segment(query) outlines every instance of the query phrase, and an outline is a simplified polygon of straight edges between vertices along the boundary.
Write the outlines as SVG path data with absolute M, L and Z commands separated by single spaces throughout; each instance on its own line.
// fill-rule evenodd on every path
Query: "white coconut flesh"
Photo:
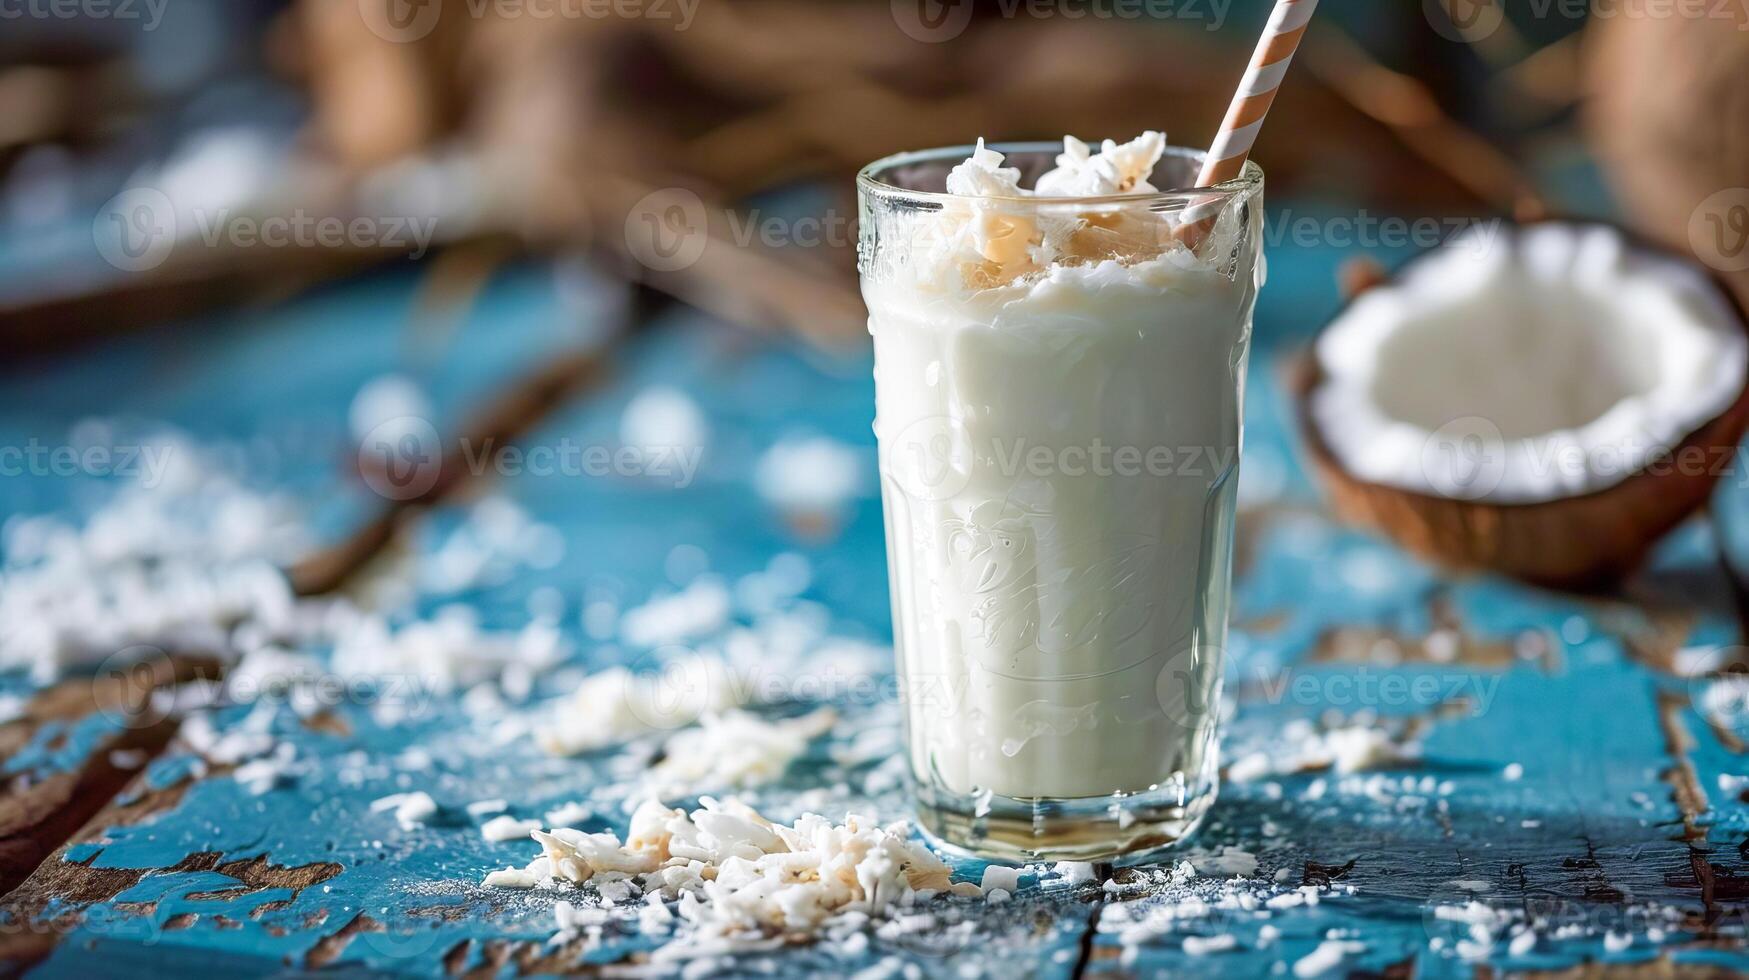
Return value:
M 1429 494 L 1502 503 L 1536 503 L 1605 490 L 1646 468 L 1731 405 L 1744 387 L 1749 345 L 1736 310 L 1708 276 L 1683 260 L 1631 245 L 1620 232 L 1606 226 L 1547 223 L 1516 230 L 1479 228 L 1415 262 L 1397 279 L 1363 294 L 1320 337 L 1315 350 L 1323 378 L 1310 399 L 1311 421 L 1342 468 L 1361 480 Z M 1682 460 L 1689 466 L 1717 465 L 1709 460 Z

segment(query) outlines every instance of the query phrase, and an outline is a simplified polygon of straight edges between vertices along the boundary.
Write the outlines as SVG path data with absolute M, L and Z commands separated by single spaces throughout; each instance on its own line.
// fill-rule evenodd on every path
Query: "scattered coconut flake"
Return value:
M 993 889 L 999 889 L 1011 892 L 1018 890 L 1022 869 L 991 864 L 985 868 L 979 886 L 987 892 Z
M 395 678 L 412 681 L 418 690 L 428 694 L 446 695 L 500 678 L 514 666 L 536 671 L 552 668 L 566 653 L 563 638 L 555 625 L 537 621 L 516 632 L 483 631 L 479 626 L 477 612 L 465 606 L 445 606 L 430 619 L 410 622 L 397 629 L 378 616 L 363 616 L 339 637 L 331 657 L 334 669 L 350 676 Z
M 494 842 L 504 842 L 527 838 L 542 827 L 541 822 L 534 820 L 520 820 L 507 815 L 501 815 L 485 822 L 480 828 L 482 835 L 486 840 Z
M 883 827 L 853 815 L 840 826 L 808 813 L 789 826 L 774 824 L 740 801 L 705 798 L 691 814 L 648 800 L 633 811 L 625 843 L 612 833 L 589 834 L 565 828 L 533 832 L 551 875 L 573 883 L 608 884 L 615 893 L 628 880 L 645 895 L 639 919 L 661 919 L 656 903 L 677 901 L 684 935 L 657 954 L 665 960 L 689 959 L 713 950 L 765 948 L 783 936 L 818 932 L 852 912 L 870 921 L 898 917 L 926 894 L 979 895 L 979 885 L 951 882 L 949 866 L 913 839 L 905 822 Z M 561 931 L 578 926 L 582 912 L 573 907 L 559 914 Z
M 1391 725 L 1380 719 L 1359 718 L 1319 728 L 1300 718 L 1281 727 L 1279 744 L 1272 744 L 1267 751 L 1255 751 L 1244 754 L 1226 768 L 1227 779 L 1236 782 L 1253 782 L 1270 777 L 1329 769 L 1340 775 L 1399 767 L 1420 761 L 1421 748 L 1412 725 Z
M 584 822 L 593 816 L 594 812 L 592 808 L 580 802 L 573 801 L 565 803 L 546 812 L 543 818 L 547 826 L 556 827 L 571 826 Z
M 865 453 L 838 441 L 824 437 L 787 438 L 768 449 L 759 461 L 755 475 L 755 487 L 767 502 L 785 512 L 803 515 L 834 515 L 862 492 Z
M 1399 741 L 1380 728 L 1352 726 L 1325 732 L 1325 744 L 1332 758 L 1332 768 L 1339 775 L 1384 768 L 1392 768 L 1419 758 L 1419 747 L 1415 743 Z
M 621 416 L 619 430 L 622 444 L 644 451 L 652 461 L 659 461 L 661 454 L 668 452 L 699 453 L 709 441 L 709 425 L 704 412 L 690 396 L 680 389 L 669 385 L 653 385 L 638 392 L 628 403 Z
M 393 811 L 394 816 L 404 829 L 411 829 L 423 823 L 438 813 L 438 806 L 430 795 L 422 791 L 395 794 L 375 800 L 370 807 L 371 812 Z
M 1294 976 L 1302 978 L 1315 977 L 1333 969 L 1348 955 L 1364 951 L 1366 947 L 1363 943 L 1338 939 L 1326 939 L 1308 955 L 1295 962 L 1292 969 Z
M 568 901 L 558 901 L 553 908 L 554 916 L 561 935 L 570 935 L 606 925 L 611 920 L 609 915 L 605 909 L 578 906 Z
M 645 900 L 638 917 L 640 928 L 646 932 L 663 932 L 670 928 L 674 922 L 675 917 L 659 893 L 650 893 L 645 896 Z
M 511 867 L 487 873 L 482 883 L 486 887 L 527 890 L 535 888 L 541 880 L 528 870 Z
M 1052 867 L 1052 872 L 1068 884 L 1081 884 L 1095 880 L 1096 876 L 1094 865 L 1090 862 L 1057 862 Z
M 1679 676 L 1692 678 L 1702 676 L 1718 670 L 1724 665 L 1726 648 L 1714 645 L 1684 647 L 1677 650 L 1671 658 L 1673 672 Z
M 1234 949 L 1237 945 L 1235 936 L 1228 934 L 1222 934 L 1206 937 L 1188 936 L 1183 939 L 1182 949 L 1188 956 L 1201 956 Z
M 699 577 L 679 592 L 654 598 L 645 604 L 625 611 L 619 622 L 621 636 L 629 645 L 646 648 L 681 643 L 709 633 L 720 631 L 728 622 L 731 605 L 730 591 L 718 577 L 708 575 Z
M 482 817 L 501 813 L 508 809 L 508 802 L 503 799 L 488 799 L 476 801 L 466 805 L 466 812 L 472 817 Z
M 518 570 L 524 568 L 543 570 L 556 567 L 563 558 L 567 539 L 556 527 L 534 520 L 525 509 L 501 494 L 491 494 L 479 500 L 466 510 L 464 520 L 442 539 L 430 556 L 410 571 L 420 591 L 433 595 L 452 595 L 508 580 Z M 536 615 L 537 620 L 552 617 Z
M 744 687 L 735 683 L 726 665 L 719 657 L 699 654 L 680 657 L 668 662 L 659 674 L 638 674 L 619 666 L 588 676 L 536 731 L 536 739 L 543 748 L 556 755 L 576 755 L 658 732 L 675 730 L 695 723 L 708 714 L 719 713 L 744 704 Z
M 826 733 L 838 719 L 835 710 L 822 707 L 802 717 L 770 721 L 747 712 L 735 711 L 702 717 L 700 727 L 681 731 L 668 738 L 662 761 L 651 770 L 648 781 L 654 795 L 661 797 L 684 797 L 709 789 L 758 787 L 777 780 L 806 750 L 810 741 Z
M 1538 942 L 1538 934 L 1534 931 L 1527 928 L 1514 935 L 1508 945 L 1508 955 L 1515 957 L 1519 957 L 1527 955 L 1534 950 Z
M 243 786 L 252 795 L 258 796 L 266 793 L 290 780 L 292 766 L 297 756 L 296 747 L 289 743 L 278 743 L 269 754 L 241 764 L 232 773 L 232 778 Z
M 108 756 L 109 764 L 118 769 L 127 770 L 136 770 L 144 766 L 150 757 L 145 751 L 137 749 L 114 749 L 109 752 Z
M 361 452 L 392 453 L 408 435 L 415 438 L 430 425 L 435 414 L 429 398 L 417 383 L 404 375 L 386 374 L 367 381 L 354 396 L 348 412 L 349 426 L 354 442 L 361 447 Z
M 1232 846 L 1222 846 L 1218 853 L 1193 859 L 1193 863 L 1197 872 L 1210 875 L 1220 875 L 1232 877 L 1248 877 L 1256 874 L 1258 866 L 1257 857 L 1251 852 Z

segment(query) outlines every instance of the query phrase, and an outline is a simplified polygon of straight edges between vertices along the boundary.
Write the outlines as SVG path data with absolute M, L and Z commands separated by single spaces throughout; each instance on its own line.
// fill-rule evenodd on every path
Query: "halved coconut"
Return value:
M 1659 538 L 1705 503 L 1716 480 L 1730 467 L 1749 418 L 1749 340 L 1743 313 L 1726 289 L 1691 262 L 1638 242 L 1611 226 L 1550 221 L 1526 226 L 1479 227 L 1414 260 L 1385 283 L 1362 293 L 1320 335 L 1298 393 L 1310 456 L 1330 489 L 1339 515 L 1381 529 L 1413 551 L 1458 567 L 1491 569 L 1560 588 L 1601 588 L 1635 568 Z

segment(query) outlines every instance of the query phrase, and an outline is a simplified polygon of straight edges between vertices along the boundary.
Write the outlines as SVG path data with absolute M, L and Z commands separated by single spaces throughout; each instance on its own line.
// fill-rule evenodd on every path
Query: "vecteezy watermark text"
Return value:
M 913 500 L 944 500 L 968 487 L 974 473 L 1006 480 L 1096 477 L 1108 479 L 1191 479 L 1213 483 L 1234 469 L 1239 461 L 1237 444 L 1199 445 L 1145 445 L 1110 443 L 1096 437 L 1086 443 L 1042 443 L 1024 438 L 974 437 L 960 420 L 945 416 L 924 416 L 879 439 L 882 470 Z
M 1260 671 L 1256 681 L 1267 703 L 1345 708 L 1408 708 L 1429 709 L 1462 701 L 1471 703 L 1473 713 L 1479 715 L 1489 711 L 1504 678 L 1502 674 L 1442 671 L 1418 673 L 1381 672 L 1362 668 L 1356 671 L 1285 671 L 1273 674 Z
M 1734 445 L 1682 444 L 1671 446 L 1641 438 L 1587 445 L 1563 434 L 1506 440 L 1497 422 L 1484 416 L 1464 416 L 1451 421 L 1427 435 L 1421 450 L 1422 472 L 1431 487 L 1443 495 L 1470 500 L 1482 499 L 1500 487 L 1510 470 L 1533 479 L 1536 485 L 1551 487 L 1609 483 L 1638 473 L 1730 480 L 1738 487 L 1749 486 L 1749 470 L 1743 466 L 1743 457 Z
M 436 236 L 437 219 L 396 216 L 342 218 L 330 215 L 320 216 L 298 209 L 289 214 L 263 217 L 235 214 L 227 208 L 209 212 L 196 210 L 195 215 L 196 229 L 202 242 L 210 248 L 225 244 L 240 248 L 263 247 L 381 248 L 403 250 L 413 259 L 422 258 Z
M 436 238 L 438 219 L 434 216 L 393 215 L 321 216 L 300 208 L 284 214 L 247 214 L 228 208 L 181 208 L 164 192 L 152 187 L 133 187 L 115 196 L 99 210 L 92 224 L 93 239 L 101 258 L 122 271 L 144 272 L 164 264 L 178 247 L 201 245 L 207 248 L 355 248 L 400 251 L 412 259 L 423 258 Z
M 1493 247 L 1504 224 L 1499 218 L 1431 217 L 1411 218 L 1373 214 L 1363 209 L 1352 215 L 1297 215 L 1290 209 L 1284 209 L 1266 222 L 1265 241 L 1272 248 L 1287 245 L 1300 249 L 1326 246 L 1335 248 L 1432 249 L 1449 243 L 1454 247 L 1486 252 Z
M 380 423 L 359 443 L 359 467 L 368 486 L 387 499 L 402 500 L 417 498 L 434 487 L 448 465 L 459 465 L 472 476 L 600 478 L 647 479 L 684 490 L 696 480 L 705 450 L 703 445 L 611 445 L 581 441 L 568 437 L 535 444 L 507 444 L 491 438 L 462 437 L 447 452 L 434 426 L 426 419 L 403 416 Z
M 1541 21 L 1555 19 L 1573 22 L 1620 20 L 1698 20 L 1717 21 L 1734 26 L 1737 31 L 1749 31 L 1749 0 L 1511 0 L 1519 19 Z M 1424 15 L 1435 31 L 1448 40 L 1474 43 L 1488 39 L 1506 25 L 1505 0 L 1423 0 Z
M 132 478 L 148 489 L 159 485 L 172 460 L 175 449 L 169 445 L 101 445 L 75 446 L 67 444 L 50 445 L 33 438 L 22 445 L 0 445 L 0 477 L 68 477 L 83 476 Z
M 169 0 L 0 0 L 0 21 L 35 20 L 66 20 L 138 22 L 142 31 L 153 31 L 160 25 Z
M 1003 19 L 1031 18 L 1036 19 L 1135 21 L 1151 20 L 1201 23 L 1206 31 L 1215 32 L 1224 26 L 1233 0 L 997 0 L 994 10 Z M 971 23 L 974 0 L 891 0 L 891 14 L 900 31 L 914 40 L 929 43 L 944 43 L 960 36 Z
M 572 21 L 638 20 L 671 25 L 675 31 L 686 31 L 692 24 L 702 0 L 448 0 L 448 9 L 477 21 L 492 18 L 503 20 Z M 369 29 L 384 40 L 397 43 L 411 43 L 422 39 L 432 32 L 446 12 L 446 0 L 358 0 L 360 13 Z
M 704 450 L 702 446 L 659 445 L 614 447 L 562 439 L 552 443 L 529 446 L 508 445 L 498 446 L 490 439 L 478 441 L 463 439 L 460 445 L 462 456 L 470 472 L 494 472 L 502 476 L 640 477 L 670 480 L 677 489 L 691 485 L 696 476 Z

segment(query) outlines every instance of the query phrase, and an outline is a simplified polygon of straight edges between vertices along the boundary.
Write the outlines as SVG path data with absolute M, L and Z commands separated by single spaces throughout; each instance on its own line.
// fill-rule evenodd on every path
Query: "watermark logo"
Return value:
M 170 683 L 175 678 L 175 668 L 167 654 L 156 647 L 140 645 L 123 649 L 105 659 L 95 673 L 91 690 L 99 712 L 108 720 L 124 729 L 147 728 L 163 719 L 165 713 L 152 696 L 160 686 Z
M 896 24 L 906 36 L 923 43 L 944 43 L 961 35 L 969 25 L 973 12 L 972 0 L 891 0 L 891 13 Z
M 365 482 L 374 492 L 388 500 L 403 501 L 420 498 L 435 486 L 443 467 L 443 452 L 438 432 L 428 420 L 413 416 L 404 416 L 383 422 L 369 432 L 359 446 L 359 466 Z
M 880 439 L 881 470 L 909 498 L 920 501 L 937 501 L 949 499 L 963 491 L 970 482 L 973 464 L 973 453 L 969 437 L 962 423 L 948 416 L 930 416 L 915 420 L 890 439 Z
M 1718 730 L 1731 733 L 1740 741 L 1749 741 L 1749 650 L 1735 645 L 1707 650 L 1704 660 L 1690 666 L 1687 684 L 1691 703 L 1696 711 Z
M 418 260 L 426 254 L 436 236 L 438 219 L 403 216 L 358 216 L 348 219 L 333 215 L 315 215 L 300 208 L 288 213 L 262 217 L 235 213 L 228 208 L 214 210 L 196 209 L 192 215 L 201 243 L 210 248 L 226 245 L 235 248 L 312 248 L 335 249 L 347 247 L 404 251 L 410 260 Z
M 100 255 L 109 264 L 122 271 L 135 272 L 147 271 L 162 265 L 170 256 L 178 235 L 178 220 L 175 206 L 168 196 L 155 188 L 135 187 L 124 191 L 112 198 L 99 211 L 93 223 L 93 238 Z
M 423 39 L 433 31 L 442 15 L 444 0 L 359 0 L 360 13 L 370 31 L 385 40 L 396 43 L 411 43 Z
M 1212 644 L 1192 643 L 1170 656 L 1157 673 L 1155 679 L 1155 699 L 1167 722 L 1181 727 L 1188 732 L 1212 732 L 1212 723 L 1218 712 L 1223 666 L 1227 658 L 1226 650 Z
M 622 679 L 624 690 L 620 699 L 631 715 L 651 731 L 670 731 L 686 727 L 696 722 L 700 716 L 719 707 L 725 700 L 734 700 L 733 680 L 723 662 L 710 657 L 680 655 L 662 662 L 652 670 L 625 673 Z
M 1451 41 L 1473 43 L 1488 39 L 1503 26 L 1505 19 L 1503 7 L 1495 0 L 1423 0 L 1423 10 L 1426 19 L 1437 34 Z
M 1477 416 L 1468 416 L 1450 421 L 1430 434 L 1423 447 L 1422 469 L 1429 486 L 1441 495 L 1458 500 L 1478 500 L 1493 492 L 1504 478 L 1507 464 L 1503 438 L 1500 429 L 1491 420 Z
M 229 208 L 191 208 L 180 211 L 169 196 L 157 188 L 135 187 L 118 194 L 101 208 L 93 222 L 93 239 L 100 256 L 113 267 L 128 272 L 145 272 L 164 264 L 178 245 L 236 248 L 379 249 L 400 251 L 414 261 L 426 255 L 436 237 L 438 218 L 397 215 L 344 217 L 314 214 L 300 208 L 284 214 L 256 215 L 238 213 Z
M 1710 196 L 1692 213 L 1688 228 L 1689 242 L 1696 256 L 1707 265 L 1721 272 L 1738 272 L 1749 270 L 1749 188 L 1738 187 L 1724 190 Z
M 646 195 L 633 206 L 625 221 L 624 231 L 627 247 L 637 262 L 654 271 L 671 272 L 686 269 L 702 258 L 708 242 L 708 216 L 704 203 L 697 194 L 685 188 L 665 188 Z

